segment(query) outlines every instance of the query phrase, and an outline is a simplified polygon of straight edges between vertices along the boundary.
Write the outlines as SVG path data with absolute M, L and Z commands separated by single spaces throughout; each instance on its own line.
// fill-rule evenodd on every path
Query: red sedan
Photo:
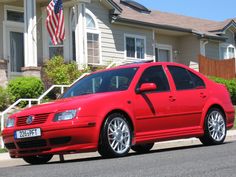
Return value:
M 154 142 L 174 139 L 194 137 L 199 138 L 204 145 L 213 145 L 222 144 L 225 140 L 227 129 L 233 128 L 234 120 L 234 109 L 228 92 L 225 86 L 215 83 L 199 73 L 183 65 L 172 63 L 137 63 L 122 66 L 93 73 L 77 82 L 70 88 L 56 101 L 32 107 L 10 116 L 7 121 L 6 127 L 2 133 L 4 142 L 12 158 L 22 158 L 27 162 L 31 164 L 37 164 L 46 163 L 51 159 L 54 154 L 64 154 L 93 151 L 97 151 L 104 157 L 121 157 L 127 155 L 130 149 L 140 153 L 149 151 L 153 147 Z

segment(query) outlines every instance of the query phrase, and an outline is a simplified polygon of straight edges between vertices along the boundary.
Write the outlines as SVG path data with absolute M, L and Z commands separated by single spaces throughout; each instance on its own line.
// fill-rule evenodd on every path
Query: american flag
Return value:
M 62 0 L 51 0 L 51 1 L 47 7 L 47 11 L 46 26 L 52 42 L 55 45 L 60 44 L 65 38 L 65 31 L 64 20 L 63 9 Z

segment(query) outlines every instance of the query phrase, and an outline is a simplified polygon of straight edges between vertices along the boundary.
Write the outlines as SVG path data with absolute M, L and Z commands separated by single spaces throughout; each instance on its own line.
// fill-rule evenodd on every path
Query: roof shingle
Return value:
M 151 13 L 140 13 L 139 11 L 132 9 L 132 8 L 121 3 L 120 0 L 114 0 L 114 2 L 118 4 L 123 10 L 120 16 L 120 18 L 130 20 L 134 20 L 138 22 L 143 22 L 153 24 L 164 25 L 171 26 L 179 28 L 190 29 L 199 33 L 215 36 L 217 35 L 213 32 L 210 31 L 216 31 L 221 30 L 233 20 L 235 20 L 236 22 L 236 18 L 234 19 L 228 19 L 222 22 L 209 20 L 205 19 L 196 18 L 172 13 L 157 11 L 151 11 Z

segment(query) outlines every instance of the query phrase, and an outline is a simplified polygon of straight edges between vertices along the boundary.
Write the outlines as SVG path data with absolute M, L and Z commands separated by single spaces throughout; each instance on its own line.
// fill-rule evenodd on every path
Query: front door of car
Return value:
M 168 124 L 169 115 L 173 114 L 172 113 L 170 98 L 172 94 L 170 88 L 168 80 L 162 66 L 151 66 L 144 71 L 137 85 L 135 98 L 134 112 L 136 119 L 136 136 L 138 137 L 148 135 L 151 139 L 151 135 L 155 136 L 158 130 L 163 130 L 168 129 L 174 125 Z M 141 91 L 137 90 L 145 83 L 152 83 L 156 85 L 156 89 L 148 91 Z
M 175 117 L 175 121 L 173 123 L 175 124 L 175 128 L 179 129 L 190 128 L 196 128 L 200 126 L 201 116 L 203 108 L 206 102 L 208 93 L 205 87 L 204 81 L 198 76 L 192 72 L 184 68 L 176 66 L 168 66 L 168 68 L 173 79 L 175 85 L 176 91 L 174 91 L 172 96 L 173 98 L 172 102 L 172 106 L 171 108 L 174 113 Z

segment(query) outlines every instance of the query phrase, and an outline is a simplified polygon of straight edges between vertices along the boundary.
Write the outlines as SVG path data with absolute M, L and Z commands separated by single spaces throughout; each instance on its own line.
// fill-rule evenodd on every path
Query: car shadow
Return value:
M 101 161 L 109 159 L 114 159 L 112 160 L 119 159 L 129 157 L 138 156 L 148 154 L 154 154 L 166 152 L 177 151 L 184 150 L 189 149 L 187 150 L 198 148 L 204 148 L 215 147 L 213 146 L 205 146 L 201 144 L 196 144 L 198 145 L 190 145 L 175 147 L 161 148 L 163 149 L 154 149 L 146 153 L 142 153 L 130 152 L 127 156 L 119 158 L 104 158 L 100 156 L 90 157 L 84 157 L 76 159 L 71 159 L 65 160 L 61 162 L 62 161 L 53 161 L 42 165 L 52 165 L 65 163 L 64 164 L 83 162 L 94 161 Z M 225 143 L 221 145 L 217 145 L 217 146 L 228 145 L 226 144 L 236 143 L 233 141 L 229 141 L 231 142 L 225 142 Z M 25 165 L 19 165 L 22 166 L 32 166 L 27 164 Z M 157 143 L 157 148 L 158 148 L 158 144 Z

